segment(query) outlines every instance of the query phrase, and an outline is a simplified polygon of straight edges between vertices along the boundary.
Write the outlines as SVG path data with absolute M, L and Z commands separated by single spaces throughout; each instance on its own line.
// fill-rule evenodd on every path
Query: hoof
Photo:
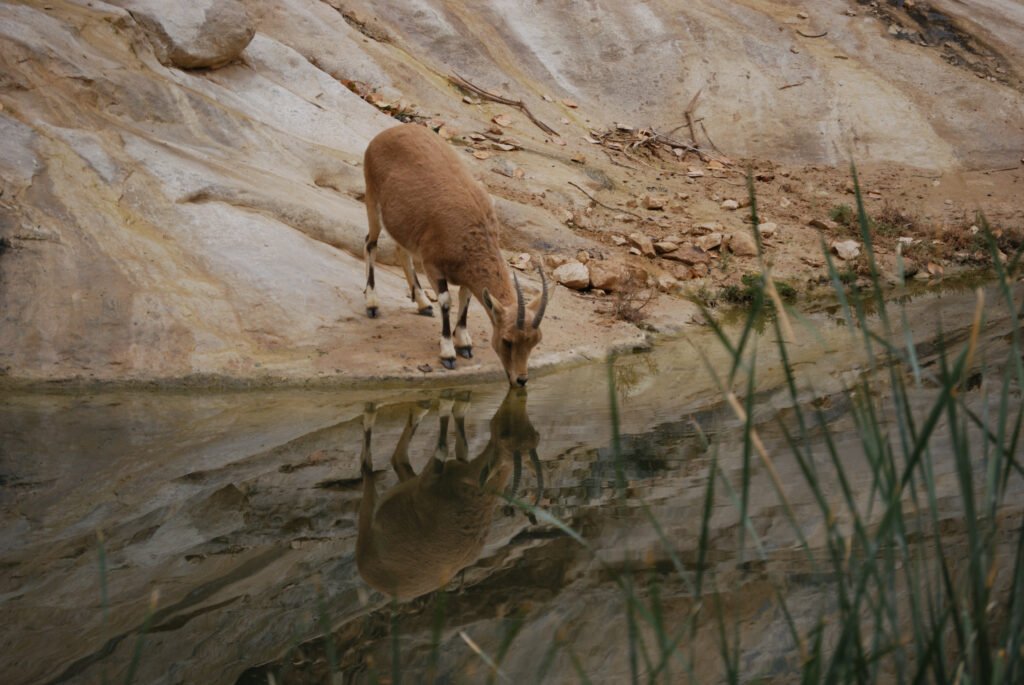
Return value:
M 457 354 L 462 357 L 470 360 L 473 356 L 472 351 L 472 346 L 465 346 L 463 347 L 457 347 L 456 350 Z
M 367 307 L 366 310 L 367 316 L 370 318 L 377 318 L 379 315 L 379 311 L 378 307 L 374 306 L 375 307 Z
M 417 312 L 419 315 L 424 316 L 433 317 L 433 310 L 431 306 L 429 306 L 423 309 L 422 309 Z
M 444 367 L 450 370 L 455 370 L 455 358 L 442 358 L 441 361 Z

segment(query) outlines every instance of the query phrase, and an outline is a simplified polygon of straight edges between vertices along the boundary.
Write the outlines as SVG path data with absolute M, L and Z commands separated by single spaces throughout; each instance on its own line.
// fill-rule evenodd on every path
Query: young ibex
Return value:
M 362 457 L 363 495 L 360 506 L 356 555 L 358 571 L 370 586 L 398 600 L 408 600 L 442 587 L 459 571 L 477 560 L 484 546 L 497 502 L 511 475 L 513 496 L 518 485 L 521 453 L 528 450 L 538 477 L 538 502 L 543 486 L 540 463 L 536 452 L 539 436 L 526 413 L 526 391 L 512 388 L 490 422 L 490 440 L 480 454 L 470 461 L 465 437 L 464 416 L 468 402 L 442 398 L 439 409 L 440 431 L 432 460 L 416 475 L 408 460 L 409 443 L 427 408 L 412 408 L 390 462 L 400 482 L 378 498 L 374 478 L 370 447 L 375 411 L 371 404 L 364 414 L 364 437 Z M 456 417 L 456 460 L 447 460 L 448 411 Z
M 368 317 L 377 317 L 379 310 L 374 281 L 374 262 L 378 237 L 383 227 L 394 238 L 410 289 L 420 314 L 432 315 L 432 308 L 418 281 L 413 262 L 419 260 L 435 290 L 442 315 L 441 361 L 446 368 L 454 369 L 456 352 L 466 358 L 472 358 L 472 341 L 466 327 L 468 305 L 473 295 L 484 305 L 493 325 L 492 344 L 512 385 L 525 386 L 528 377 L 527 364 L 531 350 L 541 339 L 540 325 L 547 302 L 547 285 L 541 268 L 542 293 L 527 306 L 519 283 L 504 261 L 498 245 L 498 223 L 490 198 L 481 186 L 474 181 L 450 147 L 439 136 L 423 126 L 408 124 L 388 129 L 373 138 L 365 152 L 364 166 L 366 185 L 365 199 L 369 228 L 364 250 L 367 278 L 365 294 Z M 451 303 L 449 285 L 460 285 L 458 318 L 453 343 L 449 319 Z

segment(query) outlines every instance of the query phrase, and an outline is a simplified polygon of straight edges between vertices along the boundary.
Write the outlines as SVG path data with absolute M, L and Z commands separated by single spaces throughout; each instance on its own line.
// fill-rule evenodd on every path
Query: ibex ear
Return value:
M 492 299 L 488 291 L 485 288 L 482 293 L 482 298 L 483 304 L 492 322 L 496 324 L 500 322 L 503 316 L 504 312 L 503 306 L 499 302 Z

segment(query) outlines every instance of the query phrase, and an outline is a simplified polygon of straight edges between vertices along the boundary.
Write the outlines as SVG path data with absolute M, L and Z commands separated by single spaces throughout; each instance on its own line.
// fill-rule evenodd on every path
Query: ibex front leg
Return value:
M 452 340 L 450 320 L 451 297 L 446 279 L 444 277 L 436 279 L 436 285 L 438 297 L 438 302 L 441 308 L 442 328 L 442 336 L 440 346 L 440 355 L 442 364 L 448 369 L 455 369 L 455 348 Z
M 472 358 L 472 341 L 467 329 L 467 321 L 468 307 L 472 299 L 472 293 L 468 287 L 464 285 L 459 288 L 459 314 L 454 336 L 455 351 L 464 358 Z
M 456 394 L 455 401 L 452 410 L 452 414 L 455 420 L 456 443 L 455 448 L 456 460 L 463 462 L 468 462 L 468 445 L 465 426 L 465 417 L 468 412 L 471 401 L 471 395 L 470 391 L 463 391 Z
M 439 433 L 432 462 L 434 474 L 441 474 L 444 469 L 444 464 L 448 457 L 448 444 L 447 437 L 450 417 L 455 403 L 452 391 L 444 391 L 439 399 L 438 405 L 439 427 Z

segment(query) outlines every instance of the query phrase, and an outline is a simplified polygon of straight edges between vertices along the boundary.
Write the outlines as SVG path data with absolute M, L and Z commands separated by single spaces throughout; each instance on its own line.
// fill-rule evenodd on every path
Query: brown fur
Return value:
M 498 497 L 509 481 L 513 453 L 536 448 L 539 438 L 526 413 L 526 392 L 512 389 L 490 422 L 491 435 L 488 444 L 477 458 L 441 461 L 438 457 L 446 447 L 447 416 L 442 416 L 438 450 L 419 475 L 414 474 L 408 460 L 408 446 L 419 420 L 411 413 L 391 461 L 401 482 L 378 499 L 372 473 L 364 470 L 363 497 L 360 508 L 356 558 L 360 574 L 372 587 L 399 600 L 411 599 L 442 587 L 459 571 L 475 561 L 479 556 L 485 543 Z M 369 460 L 369 439 L 364 444 L 364 464 Z
M 499 357 L 511 384 L 526 384 L 528 355 L 541 338 L 538 320 L 534 326 L 535 315 L 542 306 L 542 296 L 526 306 L 525 326 L 516 328 L 517 298 L 512 276 L 499 248 L 498 237 L 499 225 L 489 196 L 470 175 L 451 148 L 426 127 L 409 124 L 387 129 L 372 140 L 365 153 L 366 204 L 370 230 L 368 241 L 374 245 L 380 230 L 385 228 L 402 249 L 421 262 L 428 278 L 437 292 L 442 280 L 449 285 L 466 286 L 485 307 L 493 324 L 492 345 Z M 372 252 L 368 250 L 367 257 L 372 273 Z

